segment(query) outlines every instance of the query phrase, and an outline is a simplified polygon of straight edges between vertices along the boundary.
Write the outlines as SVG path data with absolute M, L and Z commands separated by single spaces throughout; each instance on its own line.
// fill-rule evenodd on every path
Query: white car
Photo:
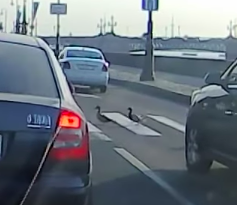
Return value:
M 78 47 L 72 46 L 74 47 L 67 47 L 62 50 L 59 56 L 59 61 L 62 67 L 67 78 L 72 84 L 77 85 L 88 86 L 92 88 L 99 88 L 102 93 L 106 92 L 108 84 L 109 78 L 109 72 L 108 70 L 109 66 L 109 62 L 105 58 L 103 54 L 99 49 L 87 47 Z

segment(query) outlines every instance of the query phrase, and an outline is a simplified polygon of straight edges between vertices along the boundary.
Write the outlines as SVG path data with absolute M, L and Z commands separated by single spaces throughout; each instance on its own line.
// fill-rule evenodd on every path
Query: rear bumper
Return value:
M 75 177 L 55 176 L 51 177 L 47 176 L 48 177 L 42 177 L 42 179 L 34 185 L 28 196 L 26 201 L 26 205 L 36 205 L 40 204 L 47 205 L 57 204 L 58 205 L 73 204 L 84 205 L 88 198 L 90 197 L 91 193 L 92 185 L 91 181 L 90 176 L 87 176 L 86 183 L 80 178 L 79 177 Z
M 97 75 L 99 76 L 88 76 L 84 78 L 82 77 L 71 76 L 67 76 L 67 78 L 71 83 L 75 85 L 90 86 L 107 86 L 109 81 L 109 76 L 107 75 L 102 75 L 104 76 Z
M 106 86 L 108 85 L 108 81 L 89 81 L 91 82 L 87 81 L 73 80 L 71 81 L 70 82 L 74 85 L 89 86 L 97 86 L 95 87 L 99 86 L 97 87 L 102 86 Z

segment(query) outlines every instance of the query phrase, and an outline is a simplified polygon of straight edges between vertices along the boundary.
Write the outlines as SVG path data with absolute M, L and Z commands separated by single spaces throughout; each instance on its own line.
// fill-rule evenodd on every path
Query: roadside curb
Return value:
M 167 100 L 187 106 L 190 105 L 190 96 L 180 94 L 156 87 L 135 82 L 130 82 L 130 81 L 112 78 L 110 78 L 109 83 L 113 85 L 116 85 L 124 87 L 127 89 L 137 92 L 154 97 L 167 99 Z

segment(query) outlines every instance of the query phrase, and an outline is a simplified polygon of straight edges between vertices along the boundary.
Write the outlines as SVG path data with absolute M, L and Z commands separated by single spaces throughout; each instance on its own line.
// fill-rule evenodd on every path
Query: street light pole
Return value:
M 26 0 L 24 0 L 23 11 L 22 27 L 21 34 L 26 35 L 27 35 L 28 31 L 27 30 L 28 22 L 27 24 L 26 13 Z
M 153 81 L 155 80 L 154 69 L 154 63 L 153 46 L 153 24 L 152 15 L 152 11 L 148 11 L 147 31 L 146 41 L 145 58 L 145 63 L 144 68 L 140 76 L 140 81 Z
M 34 0 L 32 0 L 31 3 L 32 4 L 31 7 L 31 20 L 30 31 L 30 35 L 33 36 L 34 26 Z
M 5 19 L 4 26 L 4 32 L 7 33 L 7 22 L 8 12 L 6 8 L 2 8 L 4 9 L 1 9 L 1 15 L 4 15 L 4 21 Z
M 15 0 L 15 4 L 14 2 L 14 0 L 11 1 L 11 6 L 14 6 L 15 5 L 16 9 L 15 24 L 15 33 L 20 33 L 20 15 L 19 17 L 20 11 L 19 10 L 20 8 L 18 0 Z

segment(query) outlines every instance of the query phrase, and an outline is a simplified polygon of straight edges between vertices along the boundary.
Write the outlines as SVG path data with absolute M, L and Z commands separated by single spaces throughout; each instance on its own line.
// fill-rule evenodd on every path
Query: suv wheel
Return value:
M 201 143 L 202 139 L 198 130 L 199 129 L 189 128 L 187 130 L 186 128 L 185 141 L 185 151 L 186 165 L 189 172 L 196 173 L 206 173 L 210 170 L 213 160 L 209 159 L 204 156 L 206 146 Z
M 100 86 L 100 91 L 101 93 L 105 93 L 107 90 L 107 86 L 102 86 L 101 88 Z

